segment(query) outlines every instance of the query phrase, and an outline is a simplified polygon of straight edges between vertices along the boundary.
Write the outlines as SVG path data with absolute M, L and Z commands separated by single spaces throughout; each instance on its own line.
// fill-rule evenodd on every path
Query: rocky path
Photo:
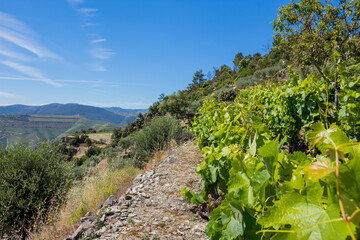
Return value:
M 127 193 L 118 199 L 114 196 L 109 197 L 102 208 L 93 216 L 89 216 L 82 218 L 82 224 L 72 236 L 66 239 L 175 239 L 209 239 L 204 232 L 207 222 L 200 218 L 197 212 L 197 206 L 184 200 L 180 193 L 184 186 L 199 192 L 201 188 L 201 181 L 196 175 L 195 168 L 202 160 L 201 155 L 197 147 L 191 141 L 180 147 L 173 149 L 168 157 L 164 160 L 156 164 L 153 169 L 137 176 L 134 180 L 133 185 L 128 189 Z

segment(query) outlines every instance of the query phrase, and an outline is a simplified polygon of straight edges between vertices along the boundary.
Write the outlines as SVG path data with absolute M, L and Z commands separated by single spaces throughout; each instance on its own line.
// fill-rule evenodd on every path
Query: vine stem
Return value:
M 360 209 L 358 209 L 354 211 L 349 219 L 350 222 L 357 214 L 358 213 L 360 212 Z
M 351 228 L 350 224 L 350 220 L 346 214 L 345 209 L 343 203 L 341 199 L 340 186 L 340 178 L 339 159 L 339 150 L 335 143 L 332 139 L 329 138 L 330 142 L 331 141 L 335 148 L 335 152 L 336 170 L 336 186 L 337 194 L 341 212 L 342 213 L 342 217 L 344 220 L 351 236 L 352 240 L 356 240 L 356 238 Z

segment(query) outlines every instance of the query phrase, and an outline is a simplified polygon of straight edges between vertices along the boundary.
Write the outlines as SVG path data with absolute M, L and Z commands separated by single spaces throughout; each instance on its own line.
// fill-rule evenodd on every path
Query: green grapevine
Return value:
M 203 180 L 203 191 L 199 195 L 185 189 L 182 193 L 186 199 L 197 204 L 208 204 L 212 210 L 206 232 L 213 239 L 359 239 L 360 219 L 360 148 L 359 140 L 360 89 L 359 64 L 347 68 L 339 64 L 339 79 L 340 85 L 339 98 L 340 108 L 335 110 L 329 97 L 334 90 L 313 75 L 301 80 L 295 72 L 290 71 L 290 81 L 279 84 L 261 85 L 241 90 L 237 99 L 231 104 L 218 103 L 212 98 L 207 99 L 199 110 L 200 115 L 195 120 L 191 130 L 198 138 L 197 142 L 205 159 L 195 170 Z M 307 151 L 296 151 L 296 148 L 285 148 L 302 139 L 307 145 Z M 219 206 L 212 201 L 222 199 Z

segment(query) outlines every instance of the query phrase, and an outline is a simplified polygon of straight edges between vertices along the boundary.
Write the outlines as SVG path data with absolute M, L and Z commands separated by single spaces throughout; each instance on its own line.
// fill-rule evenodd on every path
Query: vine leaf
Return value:
M 244 234 L 245 228 L 246 226 L 243 217 L 243 212 L 238 201 L 232 201 L 224 200 L 215 210 L 211 212 L 210 220 L 206 228 L 206 233 L 213 239 L 224 239 L 225 235 L 227 237 L 225 239 L 236 239 L 240 236 Z
M 261 146 L 263 147 L 259 148 L 258 152 L 261 157 L 261 159 L 264 163 L 270 175 L 270 176 L 274 176 L 274 170 L 278 157 L 278 143 L 275 141 L 271 141 Z
M 335 171 L 336 169 L 336 167 L 332 167 L 331 169 L 329 162 L 327 161 L 316 161 L 310 166 L 305 170 L 307 170 L 309 174 L 308 173 L 309 178 L 315 181 L 322 178 Z
M 341 179 L 340 184 L 340 190 L 342 195 L 342 199 L 346 201 L 345 208 L 348 208 L 346 212 L 349 216 L 355 208 L 360 208 L 360 185 L 358 184 L 360 181 L 360 159 L 359 155 L 358 155 L 349 162 L 345 164 L 340 165 L 340 175 Z M 335 177 L 333 177 L 332 180 L 335 181 Z
M 348 233 L 345 221 L 325 222 L 333 219 L 320 203 L 315 203 L 314 201 L 308 202 L 307 198 L 296 192 L 292 192 L 284 195 L 279 201 L 275 202 L 274 206 L 264 213 L 264 215 L 258 219 L 258 223 L 262 225 L 266 228 L 272 227 L 275 229 L 280 229 L 273 239 L 279 239 L 283 240 L 298 239 L 346 239 Z M 335 210 L 339 218 L 340 209 L 336 205 L 332 206 L 331 216 Z M 281 230 L 288 230 L 288 232 L 281 232 Z
M 349 143 L 349 140 L 347 136 L 343 131 L 339 129 L 339 127 L 334 124 L 332 124 L 329 129 L 325 129 L 323 124 L 321 122 L 317 122 L 311 126 L 311 130 L 308 133 L 308 138 L 309 146 L 311 149 L 315 146 L 324 154 L 334 161 L 335 159 L 335 152 L 338 151 L 340 159 L 343 159 L 345 155 L 343 151 L 337 150 L 338 146 Z

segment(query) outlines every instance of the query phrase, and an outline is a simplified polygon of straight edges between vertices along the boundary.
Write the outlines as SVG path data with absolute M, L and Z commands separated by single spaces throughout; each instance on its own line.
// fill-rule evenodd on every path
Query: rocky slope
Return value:
M 114 196 L 110 196 L 97 213 L 92 215 L 89 214 L 85 217 L 81 219 L 82 224 L 72 236 L 67 238 L 68 240 L 83 239 L 197 239 L 209 239 L 204 232 L 207 222 L 200 217 L 197 212 L 197 206 L 184 200 L 180 193 L 184 186 L 195 191 L 200 191 L 201 187 L 201 180 L 196 175 L 195 168 L 202 160 L 201 154 L 196 146 L 191 141 L 182 146 L 171 150 L 171 152 L 165 160 L 156 164 L 153 169 L 137 176 L 134 180 L 133 185 L 127 190 L 126 194 L 122 196 L 118 199 Z

